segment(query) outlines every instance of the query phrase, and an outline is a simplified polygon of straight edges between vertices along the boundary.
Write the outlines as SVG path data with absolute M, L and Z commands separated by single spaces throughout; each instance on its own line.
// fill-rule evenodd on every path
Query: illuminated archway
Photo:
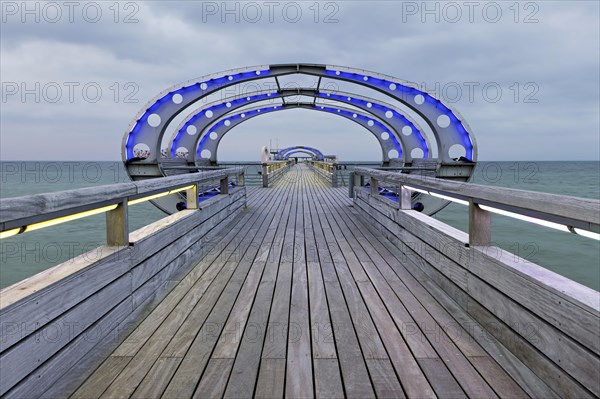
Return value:
M 452 148 L 462 149 L 465 160 L 476 161 L 476 149 L 475 140 L 467 124 L 451 106 L 443 103 L 431 94 L 420 89 L 416 85 L 397 78 L 368 71 L 344 67 L 313 64 L 279 64 L 237 69 L 217 73 L 176 85 L 164 91 L 148 103 L 137 115 L 124 136 L 122 153 L 129 175 L 134 179 L 161 175 L 158 166 L 161 142 L 169 124 L 177 116 L 197 101 L 230 86 L 246 82 L 264 79 L 272 79 L 293 74 L 300 74 L 348 82 L 373 89 L 401 103 L 424 119 L 439 142 L 438 160 L 440 164 L 453 164 L 454 169 L 458 166 L 450 153 Z
M 196 165 L 217 164 L 217 151 L 222 138 L 236 126 L 255 117 L 273 112 L 299 108 L 328 113 L 346 118 L 360 125 L 369 131 L 378 141 L 382 150 L 383 163 L 387 165 L 391 159 L 401 159 L 403 155 L 402 145 L 393 134 L 389 134 L 390 126 L 371 115 L 352 109 L 341 107 L 331 107 L 309 103 L 288 103 L 277 106 L 257 107 L 246 109 L 234 114 L 227 114 L 209 126 L 205 134 L 200 137 L 195 147 L 196 151 Z
M 302 153 L 312 156 L 315 160 L 324 161 L 324 154 L 319 150 L 311 147 L 303 146 L 294 146 L 290 147 L 280 150 L 275 156 L 275 160 L 284 160 L 289 159 L 290 155 L 298 153 Z

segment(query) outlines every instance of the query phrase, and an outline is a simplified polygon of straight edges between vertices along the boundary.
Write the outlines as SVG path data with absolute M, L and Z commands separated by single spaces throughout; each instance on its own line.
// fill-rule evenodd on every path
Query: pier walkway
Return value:
M 247 188 L 247 208 L 207 243 L 202 257 L 169 293 L 87 378 L 73 393 L 72 398 L 121 397 L 147 398 L 282 397 L 298 398 L 305 397 L 447 397 L 458 398 L 529 397 L 463 327 L 469 316 L 416 265 L 417 259 L 410 258 L 365 221 L 355 209 L 346 189 L 331 189 L 307 165 L 295 165 L 273 188 Z

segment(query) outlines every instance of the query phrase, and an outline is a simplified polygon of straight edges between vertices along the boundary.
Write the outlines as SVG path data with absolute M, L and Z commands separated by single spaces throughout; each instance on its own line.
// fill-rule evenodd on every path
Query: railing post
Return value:
M 338 183 L 337 178 L 338 178 L 337 165 L 336 163 L 333 163 L 332 168 L 332 186 L 333 188 L 337 188 L 338 187 Z
M 491 213 L 483 210 L 471 199 L 469 202 L 469 246 L 489 246 L 491 243 Z
M 352 172 L 352 173 L 354 177 L 354 183 L 353 183 L 355 187 L 357 186 L 362 187 L 360 186 L 364 186 L 364 179 L 363 175 L 359 174 L 355 173 L 357 172 Z
M 370 194 L 373 195 L 377 195 L 379 194 L 378 187 L 378 180 L 372 177 L 371 176 L 370 183 Z
M 106 213 L 106 230 L 107 246 L 129 246 L 129 240 L 128 215 L 127 208 L 128 210 L 127 202 L 125 201 L 118 204 L 117 208 Z
M 189 209 L 199 209 L 198 187 L 198 183 L 195 183 L 192 188 L 186 190 L 186 208 Z
M 412 201 L 411 196 L 412 192 L 404 186 L 400 184 L 399 191 L 399 201 L 400 209 L 403 210 L 408 210 L 412 209 Z
M 237 182 L 238 186 L 245 186 L 245 173 L 242 169 L 239 174 L 237 176 Z
M 262 166 L 262 184 L 264 188 L 267 188 L 268 186 L 268 165 L 265 163 L 263 163 Z
M 229 182 L 229 178 L 230 177 L 226 176 L 224 178 L 220 180 L 220 194 L 225 195 L 227 195 L 229 192 L 228 188 L 229 188 L 228 184 Z

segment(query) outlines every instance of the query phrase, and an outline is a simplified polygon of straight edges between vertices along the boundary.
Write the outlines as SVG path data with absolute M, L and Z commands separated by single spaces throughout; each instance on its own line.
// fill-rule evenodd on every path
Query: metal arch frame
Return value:
M 414 84 L 389 76 L 367 71 L 345 67 L 314 64 L 279 64 L 229 70 L 206 76 L 173 86 L 162 92 L 137 113 L 124 136 L 122 144 L 122 158 L 127 165 L 134 156 L 132 151 L 135 145 L 145 143 L 151 150 L 148 158 L 138 161 L 144 164 L 156 164 L 160 158 L 160 149 L 162 138 L 169 123 L 191 104 L 223 88 L 244 82 L 293 74 L 303 74 L 340 80 L 365 86 L 383 93 L 407 106 L 424 118 L 436 136 L 440 138 L 442 151 L 437 155 L 442 162 L 453 162 L 448 152 L 451 146 L 457 144 L 463 147 L 469 160 L 475 161 L 477 156 L 475 138 L 469 133 L 470 129 L 459 114 L 450 106 L 444 104 L 430 93 L 419 89 Z M 444 127 L 438 122 L 443 115 L 450 123 Z M 149 125 L 149 118 L 158 119 L 156 126 Z
M 423 152 L 422 158 L 428 158 L 430 154 L 430 144 L 426 137 L 422 134 L 420 126 L 408 116 L 404 115 L 394 106 L 371 98 L 343 92 L 320 91 L 312 89 L 290 89 L 277 91 L 267 90 L 251 93 L 246 96 L 234 96 L 214 102 L 198 109 L 189 114 L 187 118 L 182 121 L 171 137 L 168 150 L 172 157 L 176 157 L 176 151 L 182 147 L 188 150 L 188 161 L 193 161 L 192 150 L 195 146 L 196 137 L 205 134 L 208 127 L 216 119 L 228 114 L 241 107 L 263 101 L 280 99 L 285 102 L 285 98 L 295 96 L 305 96 L 317 99 L 329 100 L 349 104 L 384 120 L 391 126 L 390 134 L 394 134 L 397 140 L 401 143 L 405 162 L 412 161 L 412 151 L 417 148 Z M 203 117 L 210 111 L 211 117 Z M 408 134 L 400 133 L 408 129 Z M 193 125 L 192 131 L 188 130 Z
M 285 148 L 278 152 L 275 156 L 275 160 L 280 160 L 289 158 L 289 155 L 299 152 L 302 152 L 306 154 L 311 155 L 319 160 L 324 160 L 324 154 L 319 150 L 315 148 L 304 146 L 295 146 L 291 147 Z
M 232 129 L 241 123 L 259 115 L 267 114 L 271 112 L 299 108 L 318 111 L 325 112 L 344 117 L 362 126 L 375 136 L 379 142 L 382 150 L 382 158 L 385 166 L 390 161 L 389 152 L 393 150 L 398 151 L 398 158 L 402 158 L 402 148 L 399 142 L 396 141 L 394 135 L 390 134 L 386 140 L 381 137 L 381 131 L 388 132 L 391 128 L 383 121 L 370 115 L 351 109 L 340 107 L 331 107 L 323 105 L 315 105 L 312 103 L 285 103 L 287 104 L 272 106 L 259 106 L 249 109 L 245 109 L 238 113 L 234 114 L 228 114 L 213 122 L 202 136 L 198 138 L 195 148 L 195 163 L 198 165 L 209 163 L 217 164 L 217 160 L 216 156 L 218 147 L 222 138 Z M 209 157 L 202 157 L 202 151 L 207 150 L 211 153 Z M 216 137 L 212 138 L 210 133 L 215 133 Z M 368 122 L 373 122 L 371 126 Z
M 295 149 L 297 150 L 292 151 L 285 155 L 285 157 L 281 160 L 289 160 L 289 159 L 291 155 L 300 154 L 310 155 L 312 156 L 314 160 L 323 161 L 320 159 L 315 159 L 315 155 L 309 151 L 300 149 Z

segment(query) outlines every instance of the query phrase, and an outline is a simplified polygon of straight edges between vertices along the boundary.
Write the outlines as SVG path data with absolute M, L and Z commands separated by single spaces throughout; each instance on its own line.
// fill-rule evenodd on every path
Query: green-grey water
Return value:
M 492 221 L 493 241 L 497 246 L 592 288 L 600 291 L 600 242 L 595 240 L 531 224 L 500 216 L 494 215 Z M 105 238 L 104 214 L 90 217 L 12 237 L 0 241 L 0 288 L 6 287 L 51 267 L 103 245 Z M 589 198 L 600 199 L 600 162 L 592 161 L 572 162 L 482 162 L 478 164 L 471 182 L 478 184 L 508 187 Z M 4 198 L 130 181 L 121 162 L 57 162 L 0 162 L 0 198 Z M 166 215 L 149 203 L 143 203 L 129 207 L 130 220 L 129 225 L 131 232 Z M 464 231 L 468 224 L 467 208 L 460 205 L 451 204 L 434 217 Z M 258 163 L 246 163 L 247 184 L 259 184 L 260 180 Z M 348 174 L 357 165 L 348 165 L 346 169 L 341 171 L 341 183 L 346 183 Z M 357 162 L 365 166 L 373 167 L 375 163 Z

